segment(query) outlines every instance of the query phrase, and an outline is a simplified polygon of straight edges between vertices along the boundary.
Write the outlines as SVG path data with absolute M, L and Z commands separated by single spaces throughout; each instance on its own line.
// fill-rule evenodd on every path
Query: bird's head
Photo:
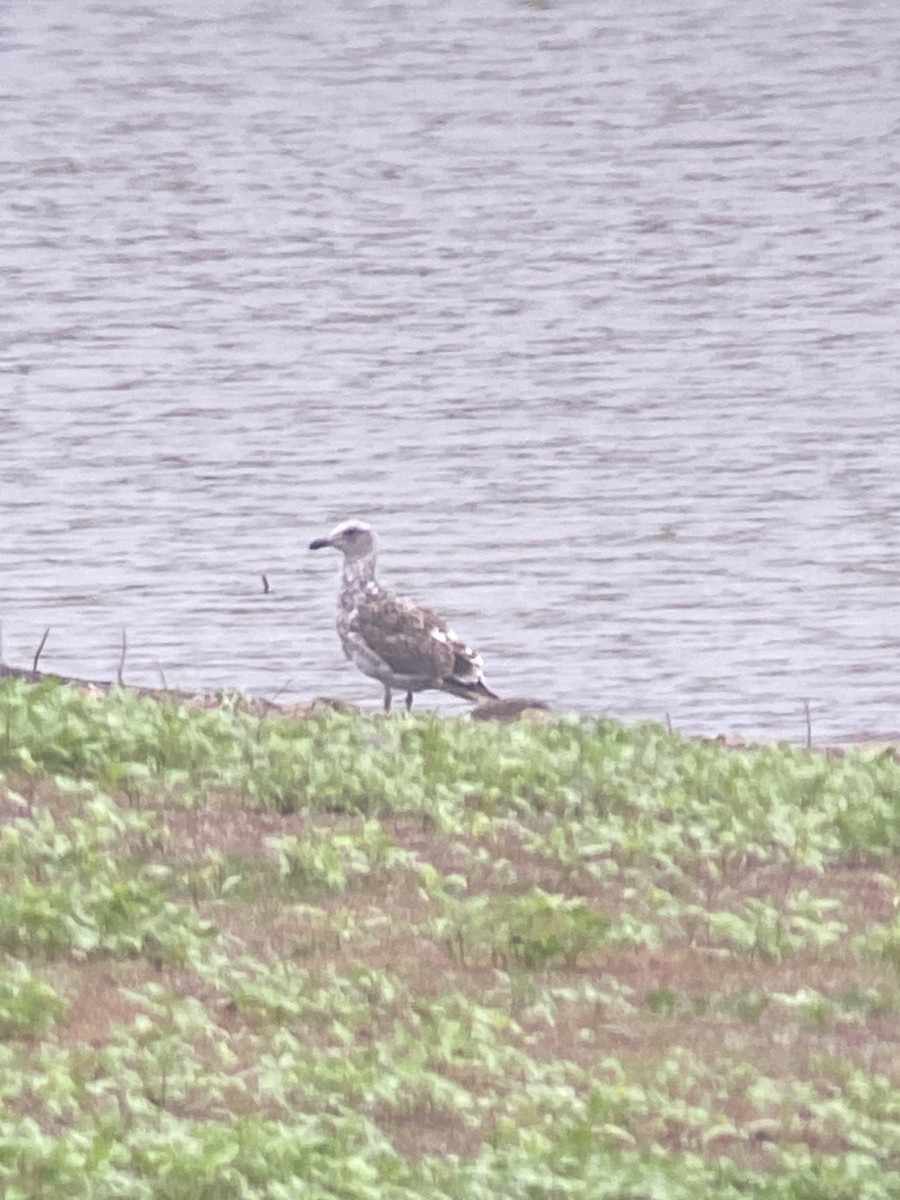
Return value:
M 375 554 L 377 546 L 374 530 L 367 523 L 357 520 L 349 520 L 338 525 L 328 537 L 315 539 L 310 543 L 309 548 L 315 550 L 326 547 L 332 547 L 340 551 L 349 563 Z

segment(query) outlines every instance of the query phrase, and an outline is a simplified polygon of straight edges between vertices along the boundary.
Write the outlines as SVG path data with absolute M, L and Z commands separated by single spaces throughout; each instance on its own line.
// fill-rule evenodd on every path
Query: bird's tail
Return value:
M 497 695 L 487 688 L 482 679 L 475 682 L 465 682 L 451 677 L 443 680 L 440 687 L 449 693 L 474 703 L 484 699 L 500 699 Z

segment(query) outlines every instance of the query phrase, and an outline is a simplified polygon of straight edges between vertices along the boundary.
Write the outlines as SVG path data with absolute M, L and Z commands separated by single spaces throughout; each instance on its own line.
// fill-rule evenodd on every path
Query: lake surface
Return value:
M 333 628 L 337 557 L 305 548 L 342 518 L 364 516 L 380 531 L 382 581 L 440 610 L 483 653 L 493 689 L 630 720 L 667 717 L 684 731 L 804 739 L 806 699 L 818 741 L 900 728 L 900 13 L 893 3 L 729 4 L 687 0 L 629 6 L 602 0 L 249 3 L 78 3 L 32 0 L 0 15 L 0 479 L 0 613 L 3 661 L 28 666 L 47 625 L 43 669 L 102 679 L 114 678 L 122 629 L 128 630 L 127 682 L 205 689 L 229 686 L 284 699 L 328 694 L 379 706 L 380 688 L 344 663 Z M 464 712 L 460 702 L 428 692 L 417 705 Z

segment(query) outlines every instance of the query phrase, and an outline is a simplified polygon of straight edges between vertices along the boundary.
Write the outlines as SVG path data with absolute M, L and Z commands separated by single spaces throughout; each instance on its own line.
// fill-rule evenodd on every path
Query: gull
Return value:
M 329 536 L 311 541 L 310 550 L 331 547 L 342 552 L 343 561 L 337 611 L 337 631 L 345 654 L 363 673 L 380 681 L 384 690 L 384 712 L 391 710 L 392 689 L 405 690 L 407 710 L 411 710 L 414 692 L 436 688 L 473 702 L 486 698 L 497 699 L 484 683 L 481 657 L 465 645 L 437 613 L 392 595 L 375 580 L 377 541 L 374 530 L 363 521 L 351 520 L 339 524 Z

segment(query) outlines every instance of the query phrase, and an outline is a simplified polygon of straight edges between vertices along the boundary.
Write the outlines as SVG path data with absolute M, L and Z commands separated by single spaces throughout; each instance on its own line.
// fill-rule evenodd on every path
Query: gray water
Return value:
M 345 516 L 367 517 L 380 532 L 382 581 L 440 610 L 483 655 L 492 687 L 595 713 L 664 719 L 687 731 L 803 739 L 805 699 L 820 741 L 898 729 L 900 315 L 900 7 L 892 3 L 766 3 L 443 0 L 397 3 L 205 0 L 186 17 L 182 3 L 18 1 L 0 15 L 0 465 L 0 612 L 3 661 L 26 666 L 49 624 L 42 668 L 104 680 L 114 676 L 123 627 L 129 639 L 126 681 L 193 688 L 240 687 L 271 697 L 341 696 L 378 706 L 379 688 L 343 662 L 332 624 L 338 562 L 305 546 Z M 460 711 L 459 701 L 426 693 L 418 705 Z

